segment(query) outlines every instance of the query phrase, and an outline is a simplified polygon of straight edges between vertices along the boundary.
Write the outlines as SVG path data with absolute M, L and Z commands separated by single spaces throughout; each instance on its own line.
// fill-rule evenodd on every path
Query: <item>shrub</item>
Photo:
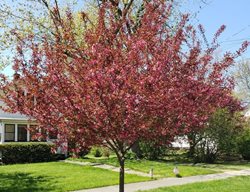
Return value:
M 66 155 L 64 154 L 52 154 L 52 159 L 50 160 L 54 161 L 65 160 L 66 159 Z
M 137 157 L 136 153 L 132 152 L 134 151 L 129 150 L 126 155 L 126 159 L 133 160 L 133 159 L 137 159 Z
M 99 147 L 92 147 L 91 152 L 91 154 L 95 157 L 101 157 L 102 155 L 102 149 Z
M 239 149 L 239 152 L 245 160 L 250 160 L 250 130 L 249 128 L 245 130 L 244 131 L 244 132 L 241 137 L 239 137 L 238 145 Z
M 83 158 L 85 156 L 89 153 L 90 150 L 88 149 L 83 149 L 79 152 L 78 152 L 76 156 L 79 157 Z
M 166 155 L 167 150 L 167 146 L 163 146 L 158 144 L 159 143 L 151 142 L 140 141 L 139 144 L 140 152 L 140 156 L 146 159 L 152 160 L 156 160 L 161 158 Z
M 50 149 L 54 146 L 52 144 L 36 142 L 35 143 L 31 142 L 26 142 L 28 143 L 8 143 L 0 145 L 0 151 L 2 158 L 2 162 L 5 164 L 26 163 L 41 162 L 45 162 L 53 160 L 53 155 Z
M 245 160 L 250 160 L 250 149 L 249 151 L 250 147 L 250 137 L 249 139 L 242 142 L 239 150 L 240 152 L 240 153 Z
M 110 148 L 109 150 L 108 148 L 104 147 L 103 149 L 102 147 L 102 152 L 103 156 L 109 158 L 111 154 Z
M 90 153 L 91 148 L 88 146 L 80 145 L 76 143 L 78 142 L 74 139 L 70 138 L 69 140 L 68 138 L 68 156 L 74 157 L 78 157 L 85 158 L 83 157 Z

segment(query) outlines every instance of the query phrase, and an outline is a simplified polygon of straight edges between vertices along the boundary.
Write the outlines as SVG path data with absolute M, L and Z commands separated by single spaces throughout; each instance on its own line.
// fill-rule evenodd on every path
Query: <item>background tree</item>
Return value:
M 11 65 L 13 56 L 11 53 L 16 51 L 15 46 L 18 40 L 15 34 L 18 33 L 20 38 L 25 38 L 31 34 L 33 34 L 37 42 L 42 42 L 44 36 L 52 41 L 55 41 L 55 37 L 60 34 L 60 30 L 56 28 L 54 21 L 57 19 L 66 18 L 65 11 L 68 7 L 73 10 L 74 17 L 75 23 L 75 28 L 74 30 L 77 36 L 81 37 L 84 32 L 86 28 L 91 26 L 91 24 L 95 24 L 96 19 L 95 18 L 96 8 L 95 4 L 96 0 L 87 1 L 83 0 L 76 1 L 74 0 L 69 1 L 65 0 L 31 0 L 27 1 L 17 0 L 12 0 L 11 3 L 7 0 L 1 0 L 0 5 L 0 64 L 4 67 Z M 88 12 L 88 17 L 83 16 L 85 12 Z M 80 43 L 82 38 L 78 38 L 78 43 Z M 57 8 L 58 12 L 53 11 Z
M 228 109 L 224 108 L 225 109 L 218 109 L 210 118 L 205 128 L 198 133 L 196 133 L 196 137 L 197 143 L 194 147 L 194 152 L 193 157 L 195 162 L 200 162 L 213 163 L 219 158 L 229 159 L 235 157 L 236 154 L 238 154 L 238 143 L 237 141 L 240 135 L 242 134 L 244 125 L 244 119 L 238 112 L 234 113 L 230 112 Z
M 36 41 L 42 41 L 44 36 L 54 41 L 56 32 L 52 16 L 53 16 L 52 11 L 54 7 L 61 11 L 59 15 L 54 15 L 56 17 L 65 17 L 64 12 L 69 6 L 73 13 L 75 21 L 75 32 L 79 35 L 78 41 L 81 42 L 82 35 L 86 29 L 86 25 L 90 27 L 91 25 L 95 24 L 99 6 L 102 4 L 103 0 L 31 0 L 11 0 L 11 4 L 9 0 L 1 0 L 0 5 L 0 67 L 2 68 L 11 66 L 13 55 L 15 51 L 15 46 L 17 42 L 16 36 L 14 32 L 18 32 L 19 36 L 26 37 L 32 33 L 36 36 Z M 171 24 L 177 24 L 179 16 L 181 13 L 181 7 L 186 5 L 187 1 L 175 0 L 173 6 Z M 138 0 L 133 3 L 134 16 L 139 21 L 144 8 L 143 7 L 143 0 Z M 117 7 L 117 13 L 121 12 L 122 8 L 128 1 L 124 0 L 113 1 L 107 0 L 114 3 L 122 6 Z M 207 4 L 205 2 L 197 0 L 197 3 Z M 81 13 L 87 13 L 88 17 L 86 19 L 86 14 Z M 175 26 L 171 29 L 175 30 Z
M 250 101 L 250 60 L 248 59 L 244 59 L 240 61 L 235 65 L 234 72 L 235 79 L 236 85 L 236 94 L 239 98 L 244 101 L 246 105 L 249 105 Z
M 244 107 L 242 107 L 241 102 L 234 97 L 233 96 L 226 102 L 222 103 L 215 113 L 211 113 L 209 116 L 207 124 L 201 126 L 205 126 L 203 128 L 199 127 L 199 125 L 195 126 L 192 130 L 192 131 L 187 134 L 188 141 L 190 146 L 189 149 L 188 154 L 187 152 L 188 157 L 196 161 L 197 159 L 197 147 L 201 147 L 202 146 L 196 146 L 203 141 L 205 142 L 206 138 L 208 138 L 211 142 L 215 142 L 216 153 L 217 153 L 218 145 L 218 141 L 215 141 L 213 138 L 209 138 L 210 134 L 206 134 L 209 132 L 214 132 L 210 135 L 213 136 L 217 135 L 217 139 L 222 136 L 221 140 L 224 140 L 224 135 L 219 133 L 230 131 L 240 125 L 240 120 L 244 120 L 234 115 L 238 114 L 244 110 Z M 202 160 L 203 162 L 205 158 L 205 154 L 203 153 L 203 157 L 198 159 L 204 159 Z M 203 152 L 204 148 L 202 148 L 200 152 Z M 210 121 L 214 121 L 211 124 Z M 233 138 L 236 138 L 236 134 L 235 137 Z
M 134 0 L 124 2 L 114 1 L 105 1 L 98 8 L 97 24 L 86 31 L 82 37 L 84 44 L 79 44 L 72 12 L 68 9 L 65 14 L 66 18 L 52 17 L 56 28 L 61 31 L 55 35 L 55 41 L 51 42 L 49 38 L 44 37 L 42 43 L 37 43 L 35 36 L 31 34 L 26 38 L 21 37 L 16 33 L 19 40 L 15 58 L 14 69 L 16 73 L 14 80 L 8 80 L 3 74 L 1 79 L 2 99 L 7 105 L 4 110 L 11 112 L 19 112 L 37 119 L 41 127 L 50 133 L 59 133 L 59 144 L 75 141 L 75 150 L 98 144 L 107 146 L 116 153 L 120 166 L 120 192 L 124 192 L 124 168 L 125 156 L 128 151 L 139 138 L 150 141 L 162 141 L 162 145 L 171 142 L 176 135 L 180 135 L 190 132 L 197 124 L 201 128 L 207 121 L 209 115 L 220 106 L 231 101 L 232 82 L 222 75 L 225 69 L 232 65 L 236 57 L 245 49 L 249 43 L 245 42 L 236 54 L 227 53 L 220 61 L 213 61 L 213 54 L 218 46 L 217 38 L 224 29 L 224 25 L 219 29 L 210 47 L 202 46 L 203 42 L 193 27 L 187 24 L 188 16 L 183 15 L 174 31 L 167 25 L 171 15 L 171 4 L 161 0 L 143 1 L 143 12 L 138 20 L 135 16 L 136 11 L 132 10 Z M 53 9 L 53 14 L 58 15 L 58 9 Z M 200 25 L 200 32 L 205 33 Z
M 249 120 L 248 118 L 246 122 L 245 120 L 244 128 L 243 131 L 238 138 L 238 141 L 237 141 L 239 152 L 245 160 L 250 160 L 250 150 L 249 152 L 250 144 L 250 135 Z

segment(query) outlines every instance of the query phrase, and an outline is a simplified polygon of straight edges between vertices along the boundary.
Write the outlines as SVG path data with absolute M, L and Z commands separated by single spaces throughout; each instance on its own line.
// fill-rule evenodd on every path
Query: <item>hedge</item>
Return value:
M 40 162 L 47 162 L 53 160 L 54 160 L 54 156 L 51 151 L 51 149 L 53 146 L 53 144 L 44 143 L 40 142 L 27 142 L 25 143 L 7 143 L 0 145 L 0 157 L 2 157 L 2 163 L 5 164 L 27 163 Z

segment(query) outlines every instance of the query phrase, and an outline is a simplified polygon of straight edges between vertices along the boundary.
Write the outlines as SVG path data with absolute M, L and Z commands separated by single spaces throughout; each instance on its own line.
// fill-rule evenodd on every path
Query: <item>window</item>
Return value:
M 5 140 L 6 142 L 10 141 L 14 141 L 15 139 L 15 125 L 13 124 L 5 124 Z
M 18 125 L 18 141 L 27 141 L 27 125 Z

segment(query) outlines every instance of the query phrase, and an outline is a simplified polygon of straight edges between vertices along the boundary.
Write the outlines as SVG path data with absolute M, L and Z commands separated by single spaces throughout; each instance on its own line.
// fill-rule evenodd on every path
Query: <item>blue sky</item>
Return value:
M 225 32 L 221 36 L 219 40 L 221 44 L 220 52 L 230 51 L 234 51 L 238 49 L 243 41 L 246 40 L 250 41 L 250 0 L 206 0 L 207 4 L 201 3 L 201 0 L 186 0 L 186 3 L 184 3 L 182 9 L 191 14 L 191 22 L 195 25 L 202 24 L 206 30 L 206 36 L 211 39 L 219 27 L 224 23 L 227 27 Z M 244 58 L 250 58 L 250 48 L 241 56 Z M 5 73 L 10 74 L 12 73 L 10 66 L 5 71 Z
M 199 23 L 203 25 L 206 30 L 206 34 L 209 39 L 212 39 L 213 35 L 222 24 L 226 24 L 226 29 L 224 33 L 220 37 L 219 42 L 221 43 L 221 47 L 222 51 L 233 51 L 239 48 L 241 44 L 244 40 L 250 41 L 250 1 L 248 0 L 206 0 L 207 4 L 202 3 L 198 3 L 199 0 L 189 0 L 189 3 L 186 3 L 183 8 L 191 12 L 192 14 L 192 23 L 197 25 Z M 243 55 L 244 58 L 250 58 L 250 47 Z

